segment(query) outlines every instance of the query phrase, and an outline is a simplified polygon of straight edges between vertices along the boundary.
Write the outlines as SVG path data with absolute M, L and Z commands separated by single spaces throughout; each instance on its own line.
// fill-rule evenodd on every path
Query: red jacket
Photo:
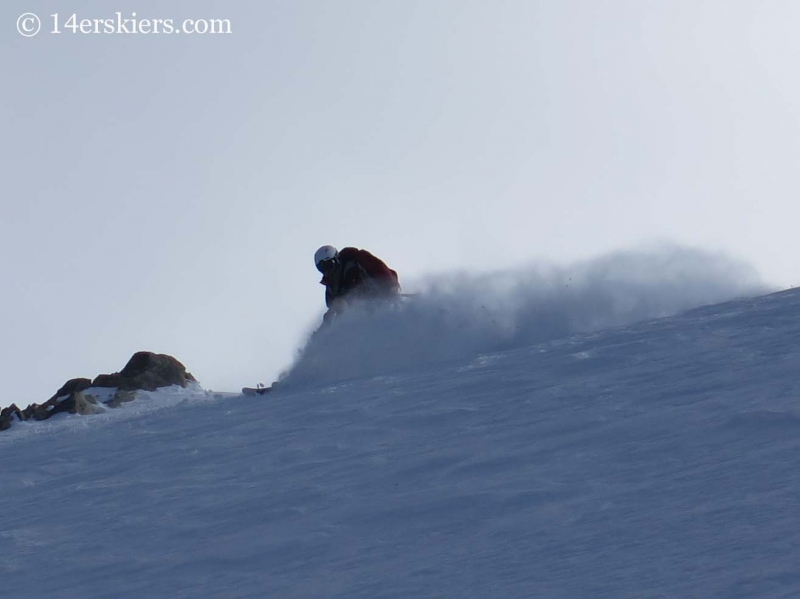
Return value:
M 346 247 L 339 251 L 338 255 L 339 265 L 334 271 L 326 274 L 320 282 L 326 286 L 326 292 L 325 297 L 326 305 L 329 309 L 339 300 L 347 296 L 374 297 L 381 297 L 395 295 L 400 291 L 397 272 L 391 269 L 381 260 L 368 251 L 352 247 Z

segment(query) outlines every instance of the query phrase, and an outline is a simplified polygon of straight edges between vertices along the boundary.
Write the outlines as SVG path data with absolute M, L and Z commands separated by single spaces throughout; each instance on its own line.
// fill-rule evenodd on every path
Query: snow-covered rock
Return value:
M 48 400 L 41 404 L 33 403 L 23 410 L 14 405 L 8 407 L 0 411 L 0 431 L 10 428 L 14 420 L 23 421 L 31 419 L 37 421 L 46 420 L 57 414 L 64 413 L 87 415 L 102 413 L 108 408 L 115 408 L 124 403 L 135 400 L 139 391 L 155 391 L 161 388 L 176 386 L 184 388 L 191 384 L 196 385 L 196 380 L 177 359 L 168 355 L 149 352 L 137 352 L 131 358 L 121 372 L 99 375 L 93 381 L 86 378 L 77 378 L 69 380 Z

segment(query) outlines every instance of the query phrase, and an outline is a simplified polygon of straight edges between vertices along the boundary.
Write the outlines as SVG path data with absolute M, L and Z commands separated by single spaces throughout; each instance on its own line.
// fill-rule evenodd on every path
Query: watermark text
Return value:
M 77 13 L 67 14 L 53 13 L 44 22 L 35 13 L 25 13 L 17 19 L 17 31 L 25 37 L 33 37 L 43 31 L 52 34 L 111 35 L 149 35 L 172 34 L 199 35 L 232 33 L 232 25 L 230 19 L 185 19 L 181 20 L 152 18 L 139 18 L 135 12 L 126 15 L 118 11 L 111 18 L 80 18 Z

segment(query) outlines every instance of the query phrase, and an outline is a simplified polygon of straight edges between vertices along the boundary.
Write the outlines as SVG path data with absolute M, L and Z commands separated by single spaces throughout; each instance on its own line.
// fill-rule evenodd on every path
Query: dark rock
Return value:
M 31 411 L 28 417 L 38 421 L 45 420 L 58 413 L 65 412 L 69 412 L 74 413 L 75 397 L 75 392 L 66 397 L 60 396 L 54 397 L 42 404 L 33 404 L 26 409 L 25 412 Z
M 118 372 L 114 374 L 103 374 L 99 375 L 92 381 L 91 386 L 96 387 L 110 388 L 113 387 L 119 387 L 121 382 L 121 376 Z
M 76 378 L 68 381 L 50 398 L 52 399 L 56 399 L 60 397 L 64 397 L 69 396 L 76 392 L 80 392 L 92 386 L 92 381 L 87 378 Z
M 0 411 L 0 431 L 10 428 L 14 420 L 15 416 L 20 420 L 23 420 L 22 412 L 15 403 L 10 406 L 1 410 Z
M 4 417 L 16 415 L 22 420 L 22 411 L 16 404 L 12 404 L 12 405 L 1 410 L 0 411 L 0 417 Z
M 195 379 L 177 359 L 165 354 L 157 354 L 150 352 L 137 352 L 130 359 L 121 372 L 110 375 L 100 375 L 92 382 L 92 386 L 99 387 L 117 387 L 120 391 L 139 390 L 153 391 L 161 387 L 176 385 L 183 387 Z
M 32 403 L 22 411 L 22 420 L 26 420 L 30 418 L 31 417 L 34 410 L 40 406 L 36 403 Z
M 45 420 L 56 414 L 64 412 L 82 414 L 92 414 L 105 411 L 105 406 L 113 408 L 136 398 L 136 390 L 154 391 L 159 388 L 175 385 L 186 387 L 188 383 L 196 380 L 177 359 L 165 354 L 157 354 L 150 352 L 136 352 L 121 371 L 113 374 L 102 374 L 92 380 L 85 378 L 70 379 L 47 401 L 42 404 L 33 403 L 23 410 L 15 405 L 10 406 L 0 411 L 0 431 L 8 429 L 12 425 L 15 416 L 21 420 Z M 93 395 L 84 393 L 89 387 L 118 388 L 113 398 L 102 405 Z
M 31 418 L 38 421 L 45 420 L 53 415 L 51 412 L 55 405 L 54 400 L 49 400 L 43 404 L 31 404 L 25 411 L 26 417 Z
M 80 391 L 75 391 L 66 397 L 62 396 L 58 396 L 40 405 L 34 404 L 27 409 L 31 411 L 28 417 L 38 421 L 48 419 L 56 414 L 65 412 L 75 414 L 75 413 L 84 415 L 98 413 L 105 411 L 104 409 L 95 398 Z
M 91 386 L 91 380 L 86 378 L 76 378 L 68 381 L 47 401 L 42 404 L 32 403 L 24 410 L 15 407 L 20 420 L 26 420 L 31 418 L 38 421 L 47 419 L 58 413 L 65 412 L 76 413 L 76 396 Z

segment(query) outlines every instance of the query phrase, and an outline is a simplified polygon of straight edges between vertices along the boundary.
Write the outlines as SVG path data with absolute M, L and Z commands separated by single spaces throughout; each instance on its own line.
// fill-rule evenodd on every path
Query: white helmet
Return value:
M 315 252 L 314 259 L 315 264 L 320 271 L 320 264 L 327 261 L 334 260 L 338 255 L 338 250 L 334 247 L 330 245 L 324 245 Z

